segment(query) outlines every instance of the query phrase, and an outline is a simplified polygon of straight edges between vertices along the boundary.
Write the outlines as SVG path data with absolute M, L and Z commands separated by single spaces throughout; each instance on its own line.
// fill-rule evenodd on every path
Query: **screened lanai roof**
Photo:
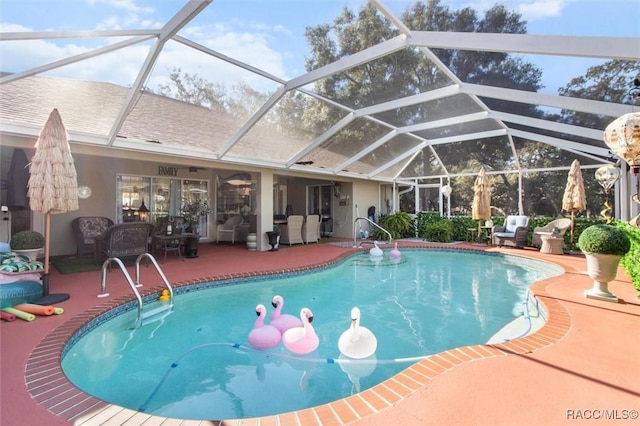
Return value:
M 314 62 L 304 37 L 305 29 L 331 23 L 341 14 L 341 2 L 171 0 L 162 3 L 172 11 L 165 15 L 153 13 L 158 2 L 144 1 L 117 2 L 139 18 L 111 25 L 104 1 L 54 3 L 69 19 L 37 26 L 6 13 L 0 38 L 3 57 L 0 122 L 3 135 L 37 135 L 52 107 L 60 110 L 73 143 L 170 154 L 174 156 L 382 181 L 420 181 L 475 174 L 481 164 L 491 172 L 521 173 L 539 168 L 528 147 L 539 142 L 571 155 L 558 155 L 554 168 L 568 168 L 575 157 L 588 166 L 617 161 L 601 138 L 606 124 L 633 109 L 628 98 L 603 100 L 562 96 L 552 92 L 513 87 L 509 79 L 480 83 L 481 66 L 463 78 L 445 65 L 444 58 L 464 52 L 508 53 L 521 64 L 537 58 L 553 58 L 551 69 L 544 68 L 542 73 L 555 73 L 575 57 L 588 61 L 574 78 L 587 73 L 588 63 L 640 59 L 640 38 L 615 36 L 581 35 L 517 34 L 420 30 L 402 20 L 402 13 L 415 1 L 350 1 L 346 5 L 357 14 L 368 2 L 377 16 L 392 27 L 384 36 L 327 63 L 313 63 L 309 72 L 304 69 L 305 61 Z M 248 8 L 257 8 L 276 17 L 273 28 L 235 33 L 220 16 L 241 22 Z M 178 72 L 218 95 L 219 104 L 182 95 L 171 84 L 171 73 Z M 327 88 L 346 87 L 353 73 L 360 76 L 383 69 L 390 74 L 370 84 L 363 78 L 355 96 Z M 416 71 L 412 76 L 429 76 L 419 81 L 394 78 L 409 61 Z M 88 14 L 106 13 L 97 25 L 78 20 L 79 8 Z M 571 125 L 560 119 L 569 112 L 593 117 Z M 273 60 L 275 55 L 301 55 L 290 69 L 285 61 Z M 28 2 L 36 15 L 47 15 L 42 2 Z M 466 153 L 484 151 L 490 152 L 480 164 Z

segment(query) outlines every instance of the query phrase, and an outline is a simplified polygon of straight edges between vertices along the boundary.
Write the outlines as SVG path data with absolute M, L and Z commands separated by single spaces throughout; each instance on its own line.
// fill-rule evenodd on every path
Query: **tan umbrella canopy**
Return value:
M 38 212 L 45 215 L 45 257 L 43 282 L 46 297 L 48 294 L 49 253 L 50 239 L 50 214 L 64 213 L 78 209 L 77 177 L 74 162 L 68 141 L 68 136 L 61 117 L 57 109 L 52 110 L 39 136 L 35 146 L 36 150 L 29 167 L 30 175 L 28 185 L 28 192 L 31 210 Z
M 480 234 L 482 221 L 487 220 L 491 218 L 491 183 L 484 167 L 481 167 L 479 173 L 474 182 L 474 196 L 472 206 L 472 220 L 479 220 L 478 225 L 478 237 Z
M 562 203 L 562 209 L 571 213 L 570 241 L 572 248 L 574 243 L 574 217 L 575 213 L 586 209 L 586 196 L 584 187 L 584 183 L 579 162 L 576 158 L 572 164 L 569 172 Z

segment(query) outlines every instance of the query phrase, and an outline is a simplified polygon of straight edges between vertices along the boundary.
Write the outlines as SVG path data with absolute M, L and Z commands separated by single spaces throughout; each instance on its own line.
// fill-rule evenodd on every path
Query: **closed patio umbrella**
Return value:
M 491 218 L 491 183 L 484 167 L 481 167 L 479 173 L 474 182 L 474 194 L 472 206 L 472 220 L 478 220 L 478 236 L 480 236 L 481 228 L 481 224 L 483 220 L 487 220 Z
M 52 110 L 36 142 L 36 151 L 29 168 L 30 174 L 28 185 L 28 192 L 31 210 L 38 212 L 45 215 L 45 255 L 43 283 L 45 297 L 36 303 L 44 304 L 55 303 L 59 301 L 66 300 L 69 296 L 65 294 L 55 295 L 49 295 L 49 256 L 51 219 L 51 214 L 64 213 L 78 209 L 77 177 L 74 162 L 68 141 L 68 136 L 61 117 L 57 109 Z
M 569 172 L 562 203 L 562 209 L 571 213 L 570 240 L 572 249 L 574 245 L 574 219 L 575 213 L 586 209 L 586 197 L 583 178 L 582 175 L 579 162 L 576 158 L 572 164 Z

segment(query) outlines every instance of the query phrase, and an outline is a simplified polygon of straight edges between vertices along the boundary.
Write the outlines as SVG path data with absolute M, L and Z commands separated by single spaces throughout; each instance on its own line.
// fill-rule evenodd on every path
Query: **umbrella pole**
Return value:
M 45 214 L 45 237 L 44 258 L 44 273 L 42 278 L 43 286 L 43 293 L 45 296 L 49 295 L 49 259 L 50 237 L 50 213 Z
M 53 305 L 66 300 L 70 297 L 68 294 L 49 294 L 49 273 L 50 261 L 49 263 L 50 249 L 50 213 L 45 214 L 45 252 L 44 273 L 42 277 L 43 293 L 43 297 L 35 301 L 34 304 L 43 305 Z
M 571 218 L 570 237 L 571 246 L 570 250 L 573 250 L 574 248 L 574 211 L 572 208 L 571 213 Z

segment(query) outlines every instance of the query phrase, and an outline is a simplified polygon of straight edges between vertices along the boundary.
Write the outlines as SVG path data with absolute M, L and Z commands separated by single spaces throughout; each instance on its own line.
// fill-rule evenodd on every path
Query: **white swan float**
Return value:
M 293 315 L 281 313 L 284 305 L 284 298 L 279 295 L 275 295 L 272 299 L 271 303 L 275 310 L 274 311 L 271 316 L 270 325 L 272 325 L 278 329 L 282 333 L 291 328 L 296 327 L 302 327 L 303 325 L 300 319 Z
M 266 306 L 260 304 L 256 306 L 256 313 L 259 318 L 255 321 L 253 329 L 249 332 L 248 341 L 251 345 L 257 348 L 271 348 L 277 346 L 281 341 L 282 336 L 279 330 L 275 327 L 268 324 L 264 324 L 264 320 L 267 314 Z
M 383 256 L 383 250 L 378 247 L 377 241 L 374 241 L 374 247 L 370 249 L 369 254 L 374 257 L 379 257 Z
M 282 341 L 285 347 L 292 352 L 299 354 L 306 354 L 315 350 L 319 344 L 319 339 L 311 323 L 313 319 L 313 312 L 308 308 L 302 308 L 300 312 L 300 318 L 303 324 L 303 327 L 294 327 L 287 330 L 285 332 L 282 336 Z
M 377 348 L 377 339 L 373 333 L 367 328 L 360 325 L 360 311 L 358 307 L 354 307 L 351 311 L 351 324 L 349 328 L 341 334 L 338 343 L 339 350 L 344 355 L 351 358 L 358 359 L 366 358 L 374 354 Z

